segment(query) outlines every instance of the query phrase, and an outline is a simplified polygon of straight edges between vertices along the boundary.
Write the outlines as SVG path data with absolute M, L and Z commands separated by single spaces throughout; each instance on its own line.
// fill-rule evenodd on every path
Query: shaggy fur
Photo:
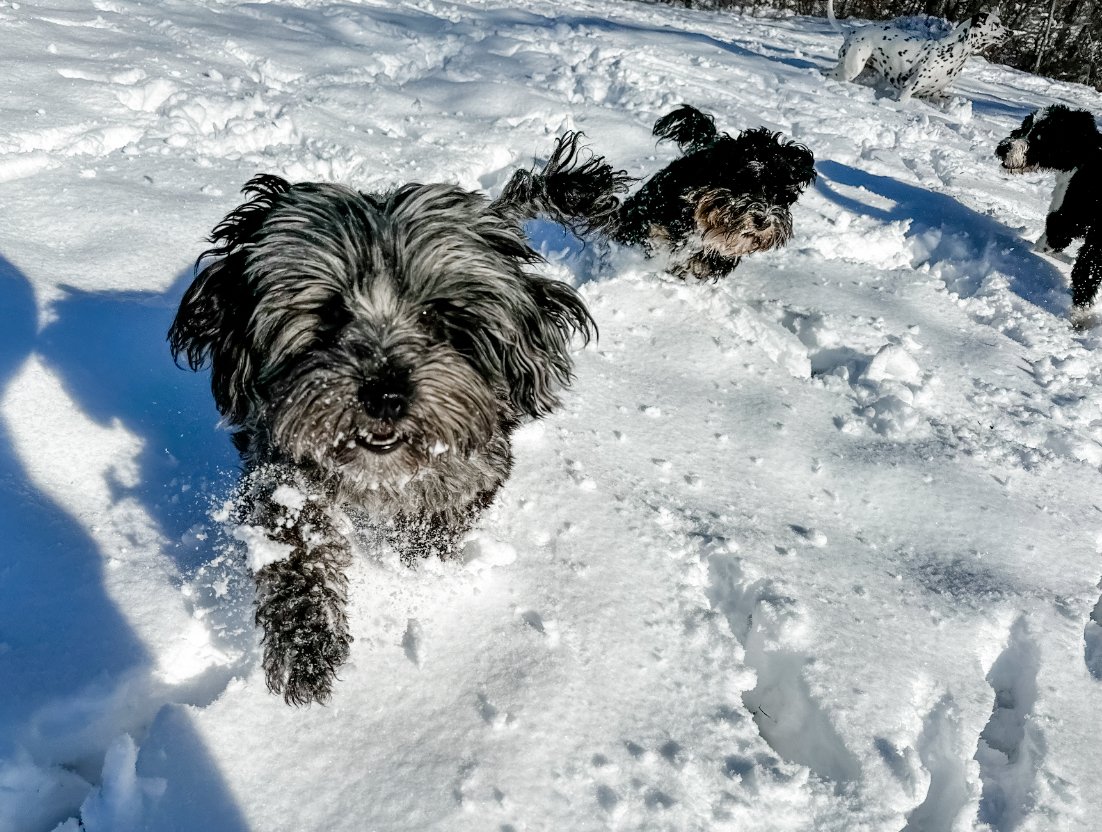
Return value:
M 996 151 L 1004 169 L 1016 173 L 1038 170 L 1056 171 L 1057 180 L 1046 221 L 1045 231 L 1034 247 L 1043 252 L 1060 251 L 1077 238 L 1085 239 L 1072 270 L 1072 299 L 1077 315 L 1092 305 L 1102 278 L 1102 138 L 1091 112 L 1055 105 L 1037 111 L 1026 117 L 1022 124 L 997 146 Z
M 981 12 L 967 19 L 940 36 L 914 32 L 905 26 L 905 19 L 863 26 L 844 33 L 834 17 L 832 0 L 827 1 L 828 18 L 835 30 L 846 35 L 839 52 L 839 62 L 831 74 L 839 80 L 853 81 L 867 69 L 878 79 L 886 82 L 898 91 L 898 100 L 906 101 L 913 97 L 934 97 L 942 95 L 963 69 L 969 56 L 1001 43 L 1009 33 L 995 12 Z
M 344 612 L 351 529 L 364 520 L 385 533 L 408 562 L 431 555 L 447 558 L 511 472 L 510 436 L 520 421 L 549 413 L 573 374 L 569 345 L 575 333 L 587 340 L 596 329 L 579 295 L 565 284 L 536 276 L 528 268 L 540 258 L 526 243 L 520 223 L 538 213 L 577 226 L 603 228 L 612 222 L 623 177 L 598 159 L 579 157 L 579 134 L 567 134 L 541 172 L 518 171 L 497 202 L 448 184 L 410 184 L 377 196 L 326 183 L 292 184 L 276 176 L 258 175 L 244 189 L 249 198 L 216 227 L 202 268 L 185 294 L 169 333 L 171 352 L 194 370 L 210 364 L 213 395 L 245 463 L 237 515 L 257 586 L 256 622 L 263 630 L 264 666 L 269 688 L 294 704 L 326 701 L 352 641 Z
M 614 237 L 621 242 L 671 250 L 671 270 L 678 276 L 717 279 L 731 272 L 746 254 L 784 246 L 793 234 L 790 208 L 815 177 L 813 154 L 806 148 L 762 127 L 745 131 L 734 137 L 717 132 L 712 117 L 686 104 L 656 121 L 652 132 L 662 140 L 674 140 L 685 154 L 648 179 L 623 205 Z

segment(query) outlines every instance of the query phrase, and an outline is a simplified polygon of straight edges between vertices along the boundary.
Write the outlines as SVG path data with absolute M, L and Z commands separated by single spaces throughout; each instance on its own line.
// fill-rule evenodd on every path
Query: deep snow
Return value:
M 0 244 L 0 832 L 168 830 L 502 830 L 1089 830 L 1102 816 L 1102 607 L 1100 332 L 1070 328 L 1066 262 L 1034 255 L 1053 179 L 1002 174 L 992 149 L 1029 110 L 1055 101 L 1102 111 L 1099 94 L 972 59 L 946 102 L 898 104 L 867 87 L 823 79 L 840 39 L 819 19 L 764 20 L 608 0 L 371 3 L 78 0 L 0 4 L 0 185 L 5 218 Z M 257 170 L 376 189 L 416 179 L 494 191 L 566 129 L 584 129 L 593 147 L 639 176 L 673 155 L 649 136 L 654 118 L 683 101 L 713 112 L 725 130 L 767 124 L 814 150 L 820 179 L 795 209 L 796 237 L 786 250 L 750 258 L 721 284 L 680 284 L 631 251 L 601 255 L 539 222 L 529 229 L 554 275 L 579 284 L 602 330 L 599 343 L 577 354 L 577 381 L 562 411 L 517 435 L 517 470 L 460 562 L 402 567 L 393 552 L 366 547 L 353 572 L 353 655 L 330 707 L 292 710 L 266 692 L 259 672 L 248 579 L 220 519 L 237 467 L 202 377 L 173 368 L 163 336 L 205 236 Z

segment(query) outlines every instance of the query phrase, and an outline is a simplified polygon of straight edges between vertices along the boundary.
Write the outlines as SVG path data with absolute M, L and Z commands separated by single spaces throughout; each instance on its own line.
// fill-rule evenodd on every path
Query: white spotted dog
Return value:
M 839 80 L 852 81 L 867 69 L 899 91 L 897 100 L 904 102 L 913 97 L 936 97 L 941 95 L 962 71 L 969 56 L 1001 42 L 1008 33 L 995 12 L 981 12 L 962 22 L 940 36 L 915 30 L 905 18 L 860 27 L 845 33 L 834 16 L 832 0 L 827 0 L 827 16 L 834 29 L 846 37 L 839 51 L 839 62 L 831 74 Z

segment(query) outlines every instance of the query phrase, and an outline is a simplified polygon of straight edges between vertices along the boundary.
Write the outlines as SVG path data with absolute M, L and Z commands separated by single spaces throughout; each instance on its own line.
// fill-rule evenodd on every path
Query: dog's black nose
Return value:
M 407 413 L 411 395 L 410 384 L 408 375 L 400 372 L 392 372 L 366 381 L 360 388 L 359 398 L 365 412 L 369 417 L 380 420 L 398 420 Z

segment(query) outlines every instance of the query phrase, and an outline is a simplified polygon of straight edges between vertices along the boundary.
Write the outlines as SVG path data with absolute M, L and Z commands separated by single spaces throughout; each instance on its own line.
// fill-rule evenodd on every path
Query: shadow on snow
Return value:
M 886 176 L 874 174 L 831 160 L 822 160 L 815 165 L 820 175 L 815 187 L 823 196 L 849 211 L 886 223 L 902 221 L 910 222 L 906 233 L 909 238 L 924 235 L 929 237 L 930 250 L 923 262 L 932 266 L 945 265 L 947 287 L 964 297 L 976 294 L 992 267 L 1006 275 L 1011 289 L 1016 295 L 1054 315 L 1065 316 L 1071 303 L 1066 280 L 1057 268 L 1032 251 L 1031 244 L 1014 231 L 991 217 L 968 208 L 952 197 Z M 890 208 L 876 207 L 839 191 L 834 185 L 862 189 L 892 203 Z M 970 261 L 978 265 L 970 268 Z
M 0 538 L 5 542 L 0 587 L 0 764 L 33 765 L 69 783 L 67 795 L 40 802 L 27 817 L 46 830 L 77 813 L 84 794 L 72 790 L 73 772 L 95 782 L 110 737 L 93 724 L 104 715 L 95 706 L 126 694 L 127 679 L 147 675 L 155 661 L 106 591 L 103 576 L 104 552 L 66 509 L 37 487 L 19 456 L 6 422 L 0 417 Z M 135 496 L 145 505 L 170 541 L 184 541 L 188 529 L 206 521 L 206 501 L 235 462 L 228 440 L 215 435 L 216 418 L 204 377 L 178 371 L 169 359 L 164 335 L 188 271 L 167 293 L 90 293 L 72 289 L 54 308 L 57 317 L 40 333 L 36 332 L 37 311 L 32 286 L 21 272 L 0 255 L 0 395 L 27 359 L 37 353 L 54 369 L 82 411 L 105 425 L 117 420 L 143 440 L 140 482 L 131 488 L 115 483 L 116 497 Z M 237 832 L 248 828 L 183 708 L 169 705 L 155 721 L 169 725 L 173 758 L 188 770 L 183 778 L 159 771 L 158 755 L 138 756 L 138 776 L 170 776 L 165 795 L 178 794 L 172 828 L 201 828 L 217 832 Z M 169 551 L 184 572 L 210 556 L 209 549 L 181 543 Z M 0 799 L 0 810 L 17 811 L 16 820 L 32 809 Z

